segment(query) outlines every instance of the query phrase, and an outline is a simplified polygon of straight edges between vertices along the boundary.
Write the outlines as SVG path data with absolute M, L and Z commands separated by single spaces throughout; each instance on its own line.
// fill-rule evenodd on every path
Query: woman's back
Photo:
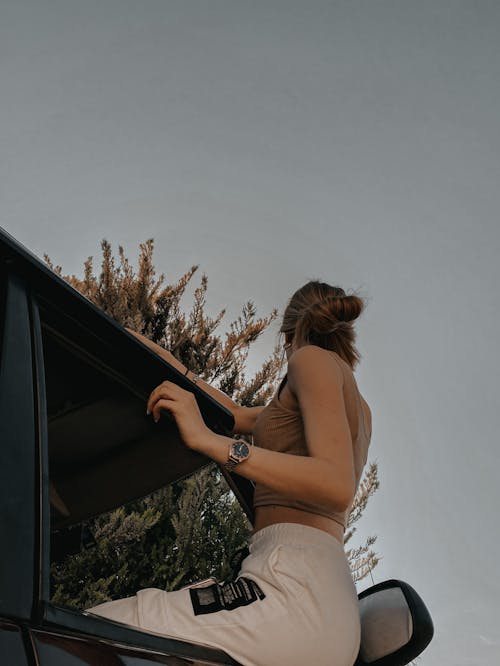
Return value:
M 285 376 L 278 391 L 257 419 L 253 433 L 255 445 L 267 449 L 302 456 L 309 456 L 300 409 L 296 399 L 289 387 Z M 301 522 L 324 529 L 334 535 L 339 541 L 343 541 L 343 531 L 346 526 L 352 502 L 345 511 L 333 511 L 328 507 L 316 503 L 299 500 L 275 492 L 260 483 L 255 486 L 254 504 L 256 511 L 255 530 L 274 522 Z M 355 488 L 357 489 L 366 461 L 371 435 L 371 412 L 369 406 L 360 393 L 353 372 L 348 364 L 335 352 L 324 350 L 325 354 L 334 359 L 342 370 L 344 405 L 351 435 L 355 477 Z

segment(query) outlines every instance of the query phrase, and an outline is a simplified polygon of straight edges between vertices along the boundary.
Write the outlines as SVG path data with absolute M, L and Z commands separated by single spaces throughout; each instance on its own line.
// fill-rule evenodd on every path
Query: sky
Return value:
M 372 573 L 374 582 L 396 577 L 410 583 L 422 597 L 433 618 L 436 636 L 417 662 L 423 666 L 475 666 L 500 662 L 498 473 L 500 460 L 497 430 L 500 323 L 498 289 L 500 177 L 500 4 L 494 0 L 345 1 L 295 0 L 143 0 L 1 0 L 0 5 L 0 225 L 41 258 L 45 253 L 68 274 L 81 274 L 87 256 L 99 261 L 102 238 L 122 247 L 135 263 L 140 244 L 153 237 L 155 265 L 173 282 L 195 263 L 208 277 L 207 309 L 214 314 L 227 307 L 226 323 L 238 315 L 244 302 L 252 299 L 260 316 L 284 307 L 293 290 L 315 277 L 365 296 L 368 306 L 356 324 L 361 361 L 355 376 L 374 417 L 369 461 L 378 463 L 380 484 L 358 525 L 357 544 L 376 534 L 375 550 L 382 559 Z M 255 370 L 271 352 L 278 332 L 276 323 L 253 350 L 248 367 Z M 368 577 L 357 586 L 359 591 L 372 584 Z

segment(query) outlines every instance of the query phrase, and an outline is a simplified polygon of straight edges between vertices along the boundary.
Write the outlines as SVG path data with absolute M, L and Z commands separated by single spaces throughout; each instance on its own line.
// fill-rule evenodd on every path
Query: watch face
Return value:
M 233 442 L 232 449 L 232 454 L 239 458 L 244 458 L 248 456 L 250 451 L 249 447 L 246 443 L 241 441 Z

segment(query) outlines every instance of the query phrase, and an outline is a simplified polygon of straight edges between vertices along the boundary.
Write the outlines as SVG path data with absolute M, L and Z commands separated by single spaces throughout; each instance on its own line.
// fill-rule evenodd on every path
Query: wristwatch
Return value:
M 249 445 L 244 441 L 240 440 L 236 440 L 229 443 L 228 459 L 224 465 L 225 469 L 229 471 L 233 471 L 236 465 L 242 462 L 247 459 L 250 455 L 251 449 Z

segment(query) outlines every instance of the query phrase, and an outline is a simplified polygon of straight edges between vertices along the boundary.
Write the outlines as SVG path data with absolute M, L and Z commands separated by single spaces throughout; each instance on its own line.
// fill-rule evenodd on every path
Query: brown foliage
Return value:
M 53 570 L 56 592 L 64 603 L 88 606 L 115 597 L 135 593 L 134 586 L 152 584 L 170 589 L 200 577 L 215 575 L 224 577 L 229 571 L 229 555 L 242 545 L 248 526 L 237 502 L 232 500 L 217 473 L 204 471 L 174 488 L 175 502 L 168 490 L 169 501 L 165 503 L 166 488 L 136 503 L 125 511 L 121 508 L 93 522 L 94 539 L 101 539 L 97 555 L 81 554 Z M 165 285 L 164 273 L 157 277 L 153 262 L 154 239 L 141 243 L 137 273 L 125 256 L 123 246 L 118 246 L 118 262 L 114 257 L 108 240 L 101 241 L 102 258 L 100 275 L 95 276 L 92 256 L 85 261 L 83 278 L 62 275 L 62 267 L 53 265 L 48 256 L 44 257 L 49 266 L 82 294 L 125 327 L 138 331 L 169 351 L 185 365 L 238 402 L 247 406 L 265 404 L 275 391 L 282 371 L 283 357 L 277 345 L 252 378 L 246 378 L 245 369 L 250 347 L 278 316 L 276 308 L 267 316 L 258 318 L 252 300 L 243 304 L 241 315 L 231 322 L 224 336 L 218 331 L 225 314 L 224 308 L 213 318 L 206 313 L 207 277 L 204 273 L 192 296 L 192 303 L 188 314 L 180 306 L 198 266 L 194 265 L 174 283 Z M 350 526 L 360 518 L 368 500 L 378 487 L 376 464 L 371 464 L 359 488 L 351 511 L 345 543 L 349 541 L 357 529 Z M 377 537 L 369 537 L 362 548 L 346 550 L 355 582 L 361 580 L 377 565 L 378 558 L 369 548 Z M 140 573 L 138 564 L 134 564 L 134 576 L 130 575 L 131 562 L 136 562 L 139 550 L 144 548 L 148 538 L 153 540 L 154 546 L 148 545 L 149 572 Z M 220 551 L 219 562 L 210 562 L 210 550 L 206 550 L 206 542 L 216 544 Z M 203 522 L 200 501 L 210 506 L 210 519 Z M 86 596 L 80 591 L 82 578 L 86 581 Z M 112 551 L 112 558 L 104 554 Z

